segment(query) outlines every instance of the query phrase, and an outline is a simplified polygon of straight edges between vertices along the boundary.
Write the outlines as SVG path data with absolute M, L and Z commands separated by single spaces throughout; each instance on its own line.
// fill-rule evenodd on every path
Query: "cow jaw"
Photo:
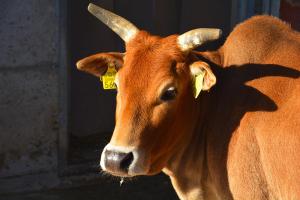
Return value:
M 137 148 L 132 146 L 127 147 L 121 146 L 116 146 L 109 143 L 105 147 L 102 152 L 101 156 L 100 165 L 103 171 L 107 172 L 115 176 L 126 177 L 130 177 L 140 175 L 144 175 L 148 174 L 149 168 L 149 167 L 145 161 L 145 154 L 143 150 Z

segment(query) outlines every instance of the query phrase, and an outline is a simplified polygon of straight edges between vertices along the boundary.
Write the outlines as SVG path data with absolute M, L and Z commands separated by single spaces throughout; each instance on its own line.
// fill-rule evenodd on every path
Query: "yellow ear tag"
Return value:
M 115 80 L 116 75 L 117 71 L 116 72 L 115 65 L 111 63 L 110 63 L 106 72 L 103 76 L 100 77 L 101 82 L 102 80 L 103 85 L 103 89 L 107 90 L 108 89 L 116 89 Z
M 199 95 L 203 87 L 203 83 L 205 72 L 201 71 L 201 73 L 200 73 L 194 77 L 194 98 L 196 99 Z

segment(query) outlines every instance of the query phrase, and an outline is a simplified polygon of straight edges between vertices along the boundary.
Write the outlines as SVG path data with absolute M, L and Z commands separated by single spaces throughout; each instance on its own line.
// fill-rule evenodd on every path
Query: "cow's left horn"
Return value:
M 90 3 L 88 7 L 88 11 L 100 20 L 110 28 L 116 33 L 126 42 L 127 42 L 134 38 L 137 33 L 139 29 L 135 27 L 132 23 L 122 17 L 102 8 L 91 3 Z
M 177 41 L 179 46 L 182 51 L 188 51 L 193 49 L 197 47 L 206 42 L 218 39 L 221 36 L 222 32 L 220 29 L 208 28 L 199 28 L 187 32 L 179 36 Z

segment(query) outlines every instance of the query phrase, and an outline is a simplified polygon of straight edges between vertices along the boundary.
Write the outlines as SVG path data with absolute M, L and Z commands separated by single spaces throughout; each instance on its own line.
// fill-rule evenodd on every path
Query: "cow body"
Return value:
M 180 199 L 218 199 L 223 200 L 228 199 L 247 200 L 300 199 L 300 100 L 300 35 L 278 19 L 266 16 L 254 17 L 238 25 L 229 36 L 221 48 L 212 52 L 202 52 L 190 51 L 191 47 L 201 44 L 201 39 L 211 40 L 218 37 L 218 30 L 195 30 L 179 36 L 175 35 L 164 38 L 153 36 L 144 31 L 140 31 L 130 23 L 110 12 L 92 5 L 89 9 L 92 13 L 122 37 L 126 43 L 126 54 L 102 53 L 93 55 L 78 62 L 77 67 L 82 70 L 101 77 L 109 65 L 114 65 L 118 71 L 116 81 L 118 88 L 115 129 L 110 142 L 104 149 L 101 156 L 101 168 L 111 174 L 120 177 L 157 174 L 162 171 L 169 176 Z M 202 74 L 203 82 L 201 95 L 195 99 L 193 93 L 194 76 Z M 121 22 L 123 27 L 131 28 L 119 30 L 121 26 L 113 24 Z
M 187 147 L 182 149 L 182 157 L 169 163 L 170 167 L 164 171 L 169 174 L 182 199 L 300 199 L 300 193 L 300 80 L 295 78 L 299 77 L 300 63 L 300 34 L 292 30 L 280 20 L 272 17 L 261 16 L 252 18 L 236 27 L 228 37 L 224 45 L 216 52 L 196 52 L 202 59 L 206 59 L 215 64 L 213 70 L 217 75 L 218 84 L 208 93 L 203 93 L 198 106 L 203 108 L 195 117 L 199 119 L 193 126 L 198 127 Z

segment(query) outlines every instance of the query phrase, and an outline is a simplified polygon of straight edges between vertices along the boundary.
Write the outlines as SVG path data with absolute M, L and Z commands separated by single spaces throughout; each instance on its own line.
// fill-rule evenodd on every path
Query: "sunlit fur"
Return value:
M 145 152 L 145 161 L 143 165 L 148 167 L 145 175 L 158 174 L 161 170 L 169 176 L 180 199 L 217 199 L 224 200 L 229 199 L 244 200 L 300 199 L 300 89 L 300 34 L 281 21 L 273 17 L 259 16 L 250 19 L 238 25 L 228 37 L 224 45 L 215 52 L 196 52 L 182 53 L 176 45 L 176 35 L 162 38 L 140 31 L 136 37 L 126 45 L 126 56 L 109 53 L 98 54 L 80 61 L 79 68 L 93 74 L 105 71 L 109 62 L 123 63 L 118 73 L 118 88 L 115 130 L 109 143 L 115 146 L 133 146 Z M 192 89 L 192 76 L 189 66 L 196 61 L 205 62 L 211 69 L 217 79 L 217 85 L 211 88 L 209 92 L 202 91 L 197 99 L 194 99 Z M 171 102 L 160 102 L 160 93 L 165 84 L 172 84 L 178 88 L 178 96 Z M 94 69 L 97 63 L 103 70 Z

